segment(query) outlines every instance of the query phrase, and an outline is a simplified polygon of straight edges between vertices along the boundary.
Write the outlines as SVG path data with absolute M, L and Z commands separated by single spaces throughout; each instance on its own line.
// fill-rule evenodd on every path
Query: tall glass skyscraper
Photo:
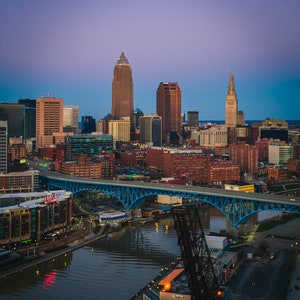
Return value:
M 7 135 L 8 133 L 8 138 L 17 137 L 23 137 L 24 133 L 24 106 L 20 104 L 12 103 L 1 103 L 0 106 L 0 120 L 7 121 L 8 130 Z
M 18 100 L 18 104 L 24 105 L 25 109 L 24 110 L 24 134 L 23 136 L 24 140 L 30 139 L 36 137 L 36 100 L 27 98 L 25 99 L 20 99 Z
M 130 127 L 132 128 L 134 127 L 133 110 L 133 87 L 132 72 L 131 67 L 124 53 L 122 52 L 120 57 L 117 62 L 114 68 L 114 75 L 112 85 L 112 115 L 114 119 L 119 120 L 122 118 L 130 118 Z

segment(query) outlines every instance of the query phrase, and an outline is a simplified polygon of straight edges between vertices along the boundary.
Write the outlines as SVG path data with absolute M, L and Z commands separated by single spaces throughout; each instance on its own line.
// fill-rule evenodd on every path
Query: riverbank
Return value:
M 44 248 L 37 248 L 37 251 L 32 255 L 22 257 L 22 259 L 14 262 L 11 264 L 6 265 L 0 268 L 0 280 L 15 273 L 19 272 L 31 267 L 53 259 L 60 256 L 78 249 L 86 245 L 94 242 L 107 236 L 109 232 L 109 228 L 103 225 L 97 233 L 96 233 L 84 227 L 83 229 L 76 231 L 76 233 L 71 236 L 64 241 L 64 245 L 60 247 L 58 246 L 53 248 L 52 246 L 46 247 L 43 249 L 47 251 L 40 251 Z

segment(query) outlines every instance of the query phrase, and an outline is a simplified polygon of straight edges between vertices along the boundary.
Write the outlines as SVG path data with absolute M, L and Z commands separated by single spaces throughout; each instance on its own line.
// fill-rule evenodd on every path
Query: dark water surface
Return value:
M 73 252 L 44 263 L 4 279 L 0 280 L 0 299 L 40 299 L 44 300 L 51 299 L 113 299 L 129 299 L 157 275 L 162 267 L 168 265 L 174 258 L 180 254 L 180 250 L 177 244 L 177 237 L 173 227 L 173 221 L 170 217 L 144 227 L 137 226 L 133 227 L 127 226 L 111 234 L 106 238 L 98 241 Z
M 173 218 L 169 217 L 143 227 L 139 225 L 133 226 L 126 226 L 111 234 L 107 237 L 73 252 L 36 266 L 24 271 L 0 280 L 0 300 L 5 299 L 39 300 L 82 299 L 112 300 L 119 299 L 126 300 L 132 297 L 157 275 L 161 269 L 173 261 L 175 257 L 180 255 L 180 250 L 177 244 L 177 236 L 173 226 Z M 222 230 L 230 232 L 232 228 L 227 219 L 216 209 L 202 210 L 201 218 L 204 230 L 208 232 L 218 232 Z M 275 212 L 267 212 L 267 215 L 255 215 L 255 221 L 271 217 Z

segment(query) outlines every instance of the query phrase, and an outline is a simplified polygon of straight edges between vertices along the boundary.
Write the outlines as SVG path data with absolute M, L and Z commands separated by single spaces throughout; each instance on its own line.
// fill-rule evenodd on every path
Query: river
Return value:
M 131 298 L 160 272 L 161 268 L 168 265 L 176 256 L 180 255 L 180 250 L 177 244 L 177 238 L 172 218 L 166 218 L 145 226 L 126 226 L 115 232 L 111 233 L 105 238 L 70 253 L 33 267 L 21 272 L 0 280 L 0 299 L 40 299 L 44 300 L 63 299 L 100 299 L 109 300 L 122 299 L 126 300 Z M 230 231 L 228 221 L 213 208 L 202 212 L 202 220 L 204 229 L 208 231 L 226 230 Z
M 145 227 L 137 226 L 125 226 L 117 232 L 111 233 L 107 237 L 73 252 L 33 267 L 4 279 L 0 280 L 0 299 L 20 299 L 24 300 L 31 299 L 103 299 L 129 299 L 157 275 L 162 267 L 168 265 L 174 258 L 180 254 L 180 250 L 177 244 L 177 237 L 173 225 L 173 220 L 169 218 L 160 220 L 156 223 L 150 224 Z

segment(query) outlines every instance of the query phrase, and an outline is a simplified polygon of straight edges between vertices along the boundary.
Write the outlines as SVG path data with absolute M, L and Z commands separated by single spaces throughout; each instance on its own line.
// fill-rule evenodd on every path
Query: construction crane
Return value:
M 217 278 L 214 271 L 213 264 L 207 244 L 200 217 L 200 210 L 198 204 L 190 206 L 175 208 L 172 211 L 176 231 L 181 252 L 181 256 L 185 269 L 191 294 L 193 300 L 204 300 L 223 299 L 223 293 L 219 287 L 218 284 Z

